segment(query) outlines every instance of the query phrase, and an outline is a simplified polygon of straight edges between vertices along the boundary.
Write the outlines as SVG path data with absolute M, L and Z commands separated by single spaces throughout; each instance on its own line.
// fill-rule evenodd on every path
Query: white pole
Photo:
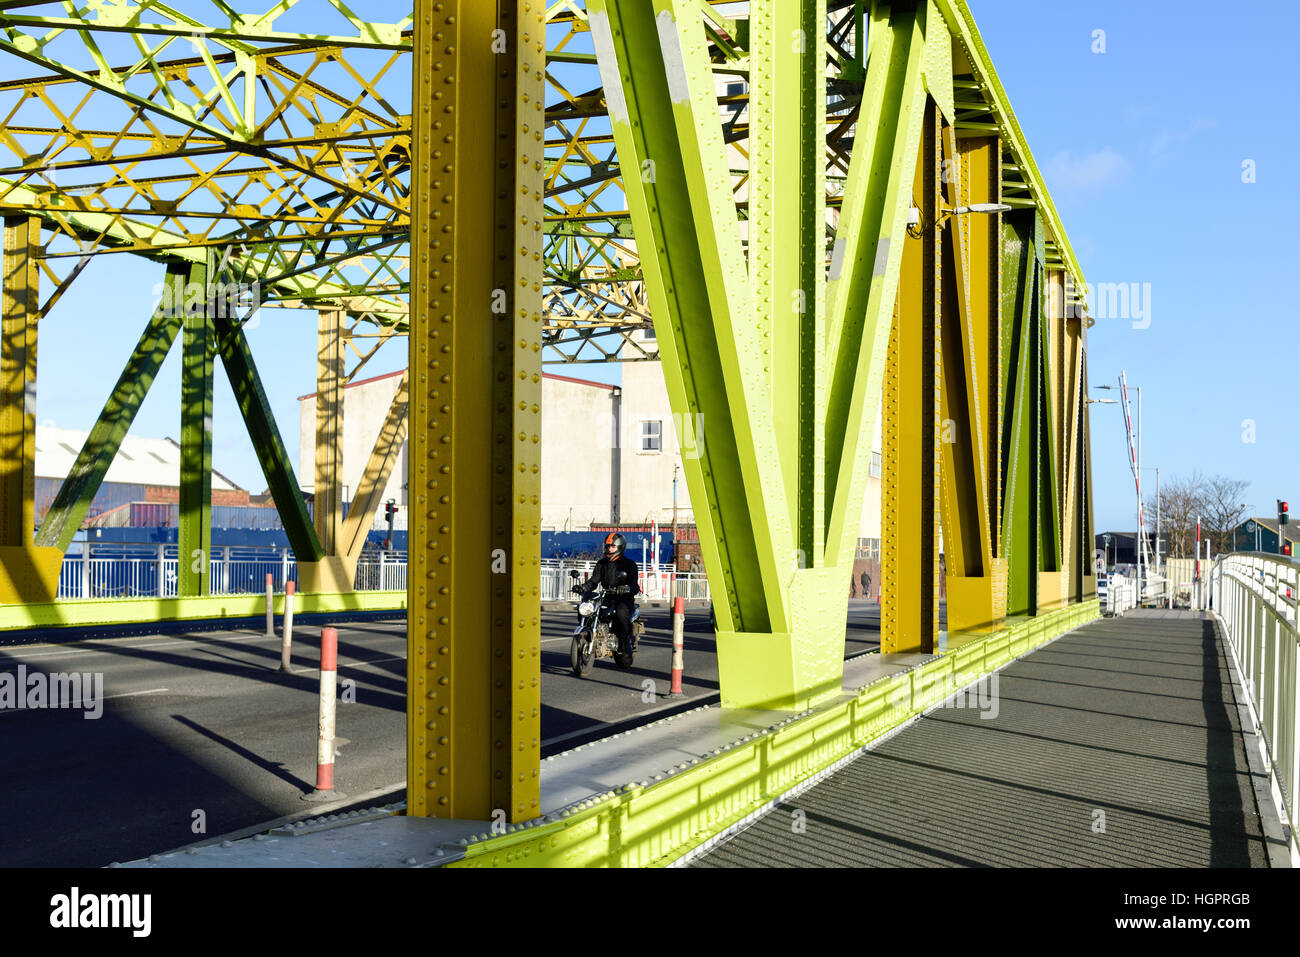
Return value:
M 287 581 L 285 591 L 285 606 L 283 620 L 282 655 L 280 671 L 292 674 L 291 655 L 293 620 L 295 597 L 295 585 L 294 581 Z
M 329 800 L 346 796 L 334 789 L 335 740 L 337 683 L 337 630 L 326 626 L 321 633 L 321 646 L 318 733 L 317 778 L 315 791 L 302 796 L 305 800 L 314 801 Z
M 274 637 L 274 610 L 273 606 L 274 598 L 274 586 L 273 582 L 274 576 L 272 572 L 267 572 L 265 581 L 266 589 L 266 637 Z

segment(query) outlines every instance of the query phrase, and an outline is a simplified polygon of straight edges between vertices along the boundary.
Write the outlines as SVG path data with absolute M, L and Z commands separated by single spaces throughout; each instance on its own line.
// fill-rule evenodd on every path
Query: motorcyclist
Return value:
M 584 594 L 595 590 L 596 586 L 603 586 L 613 604 L 614 629 L 621 647 L 626 651 L 631 630 L 634 596 L 641 591 L 638 582 L 638 569 L 636 563 L 626 556 L 626 539 L 621 533 L 612 532 L 605 538 L 605 555 L 595 565 L 589 578 L 584 582 L 573 586 L 572 591 L 578 594 Z

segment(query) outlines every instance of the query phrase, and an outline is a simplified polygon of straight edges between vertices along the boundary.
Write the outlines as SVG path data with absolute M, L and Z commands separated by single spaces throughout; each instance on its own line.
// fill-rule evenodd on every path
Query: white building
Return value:
M 549 531 L 584 531 L 594 523 L 647 524 L 655 519 L 666 528 L 673 521 L 673 484 L 676 475 L 677 518 L 680 524 L 693 524 L 693 512 L 682 469 L 681 433 L 687 435 L 687 454 L 708 440 L 705 422 L 677 422 L 671 410 L 659 362 L 632 362 L 622 364 L 622 387 L 546 372 L 542 383 L 542 529 Z M 366 462 L 398 386 L 401 372 L 350 383 L 345 387 L 343 472 L 348 500 Z M 300 397 L 300 482 L 309 490 L 314 472 L 315 394 Z M 880 445 L 877 439 L 862 515 L 860 538 L 880 539 Z M 403 505 L 396 527 L 405 528 L 407 449 L 405 445 L 384 496 Z

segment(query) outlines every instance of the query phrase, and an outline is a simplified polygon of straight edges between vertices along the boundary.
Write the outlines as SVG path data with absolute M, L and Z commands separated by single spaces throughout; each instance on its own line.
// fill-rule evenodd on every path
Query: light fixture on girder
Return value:
M 922 226 L 921 210 L 916 206 L 909 207 L 907 233 L 914 238 L 920 238 L 931 229 L 941 227 L 950 217 L 971 214 L 992 214 L 1012 211 L 1013 207 L 1009 205 L 998 203 L 978 203 L 950 208 L 945 207 L 941 208 L 939 216 L 935 223 L 929 226 Z

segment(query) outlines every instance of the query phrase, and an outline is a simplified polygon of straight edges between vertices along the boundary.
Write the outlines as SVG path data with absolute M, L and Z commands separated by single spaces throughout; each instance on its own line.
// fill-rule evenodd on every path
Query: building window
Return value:
M 744 80 L 739 82 L 731 82 L 726 85 L 726 96 L 738 96 L 747 93 L 747 84 Z
M 659 453 L 662 449 L 662 420 L 647 420 L 640 423 L 640 442 L 639 451 L 643 453 Z
M 881 478 L 881 453 L 877 452 L 872 452 L 869 474 L 871 478 Z
M 643 327 L 643 339 L 652 341 L 656 339 L 655 329 L 652 323 L 646 323 Z

